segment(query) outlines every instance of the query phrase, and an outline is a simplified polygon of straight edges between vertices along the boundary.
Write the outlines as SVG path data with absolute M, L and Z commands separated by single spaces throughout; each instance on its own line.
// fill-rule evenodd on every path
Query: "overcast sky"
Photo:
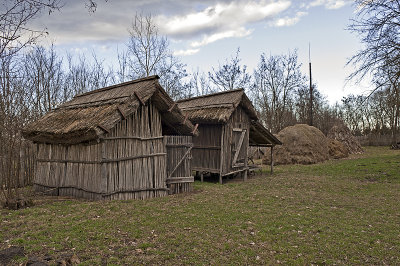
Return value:
M 361 46 L 356 36 L 345 29 L 354 13 L 353 1 L 343 0 L 298 0 L 294 1 L 282 0 L 257 0 L 251 1 L 201 0 L 134 0 L 97 0 L 98 5 L 96 13 L 88 14 L 84 0 L 68 0 L 59 12 L 43 16 L 35 22 L 38 28 L 46 27 L 49 33 L 48 39 L 55 43 L 59 50 L 74 53 L 96 53 L 100 58 L 104 58 L 106 64 L 116 64 L 117 49 L 123 50 L 128 37 L 128 30 L 135 13 L 153 14 L 161 33 L 167 35 L 172 50 L 187 66 L 188 71 L 198 69 L 207 72 L 235 54 L 236 49 L 240 47 L 240 57 L 251 73 L 258 62 L 262 52 L 268 55 L 285 54 L 297 48 L 304 72 L 308 74 L 308 47 L 311 42 L 311 57 L 313 69 L 313 81 L 317 84 L 320 91 L 333 103 L 349 93 L 361 93 L 369 89 L 367 81 L 363 85 L 345 84 L 346 76 L 354 69 L 345 66 L 347 61 Z

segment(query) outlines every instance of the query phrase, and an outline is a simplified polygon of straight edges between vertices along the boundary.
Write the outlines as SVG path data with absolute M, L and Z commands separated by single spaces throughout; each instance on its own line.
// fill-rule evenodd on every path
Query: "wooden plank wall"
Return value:
M 221 174 L 224 175 L 247 168 L 247 160 L 244 158 L 247 158 L 247 151 L 249 143 L 250 119 L 244 110 L 239 106 L 234 112 L 231 117 L 228 121 L 224 126 L 224 136 L 223 155 L 222 154 L 223 161 Z M 241 167 L 237 167 L 233 168 L 232 165 L 233 158 L 236 150 L 234 137 L 238 139 L 241 135 L 237 133 L 235 137 L 232 130 L 235 128 L 246 129 L 246 133 L 239 155 L 239 160 L 243 160 L 245 165 Z
M 220 169 L 221 139 L 222 125 L 216 124 L 201 124 L 198 129 L 200 133 L 199 136 L 193 138 L 193 146 L 194 144 L 192 155 L 192 169 L 198 171 L 205 171 L 215 173 L 219 173 Z
M 37 191 L 45 191 L 49 194 L 56 195 L 64 195 L 94 199 L 142 199 L 167 195 L 166 178 L 166 153 L 163 141 L 160 113 L 150 101 L 146 105 L 138 108 L 137 112 L 117 124 L 100 142 L 89 145 L 85 144 L 69 145 L 37 144 L 37 167 L 35 177 L 35 187 Z
M 192 150 L 189 150 L 193 147 L 192 136 L 165 136 L 165 142 L 167 150 L 167 185 L 169 189 L 169 194 L 175 194 L 193 191 L 193 186 L 194 178 L 192 174 L 191 162 L 192 160 Z M 182 162 L 176 169 L 176 167 L 182 160 Z

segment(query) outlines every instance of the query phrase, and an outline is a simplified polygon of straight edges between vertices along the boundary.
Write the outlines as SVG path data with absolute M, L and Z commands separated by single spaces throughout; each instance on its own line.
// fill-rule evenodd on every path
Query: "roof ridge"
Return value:
M 242 91 L 244 92 L 244 89 L 242 88 L 238 88 L 240 89 L 228 90 L 224 91 L 210 94 L 202 95 L 185 99 L 180 100 L 176 101 L 177 103 L 189 101 L 196 99 L 198 99 L 210 97 L 219 95 L 224 94 L 235 92 Z
M 180 107 L 181 110 L 198 109 L 203 109 L 219 107 L 222 108 L 229 107 L 229 108 L 234 107 L 236 106 L 232 103 L 223 103 L 219 104 L 215 104 L 201 105 L 197 105 L 186 107 Z
M 153 76 L 150 76 L 138 79 L 125 82 L 113 85 L 107 87 L 101 88 L 87 92 L 79 94 L 73 97 L 74 98 L 75 98 L 92 94 L 105 91 L 119 87 L 137 83 L 150 80 L 158 80 L 160 76 L 156 75 L 151 75 Z

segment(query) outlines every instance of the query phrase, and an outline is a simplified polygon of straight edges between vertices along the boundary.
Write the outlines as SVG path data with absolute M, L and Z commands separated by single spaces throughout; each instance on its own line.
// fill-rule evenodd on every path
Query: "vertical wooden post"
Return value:
M 201 172 L 200 176 L 201 178 L 201 182 L 204 182 L 204 172 Z
M 25 158 L 24 150 L 21 144 L 20 148 L 19 157 L 19 164 L 20 162 L 19 168 L 20 166 L 19 172 L 18 181 L 16 185 L 19 187 L 23 187 L 27 184 L 25 184 L 25 179 L 23 179 L 27 176 L 24 174 L 25 170 L 25 166 L 24 162 Z
M 273 146 L 271 146 L 271 163 L 270 167 L 271 169 L 270 170 L 272 176 L 273 173 L 273 163 L 274 165 L 273 158 Z
M 163 136 L 163 148 L 162 152 L 163 152 L 167 154 L 165 158 L 165 164 L 164 169 L 161 169 L 163 172 L 164 177 L 162 183 L 163 181 L 163 187 L 168 188 L 169 190 L 169 186 L 167 184 L 167 179 L 166 181 L 168 174 L 168 170 L 167 172 L 168 164 L 168 160 L 169 160 L 168 156 L 171 156 L 172 156 L 172 152 L 170 155 L 168 155 L 168 149 L 167 145 L 168 141 L 167 136 Z M 168 193 L 169 195 L 169 192 Z
M 101 176 L 101 187 L 100 191 L 104 193 L 111 192 L 109 191 L 108 190 L 108 182 L 106 164 L 103 160 L 107 159 L 106 152 L 106 148 L 105 146 L 106 144 L 104 140 L 101 140 L 100 144 L 101 146 L 101 161 L 102 161 L 100 166 Z
M 248 154 L 249 136 L 249 131 L 251 130 L 246 129 L 245 132 L 246 130 L 246 135 L 245 137 L 246 139 L 244 143 L 245 147 L 244 145 L 245 151 L 245 159 L 244 166 L 246 170 L 245 171 L 243 174 L 243 177 L 244 181 L 247 181 L 248 171 L 248 156 L 249 158 Z
M 225 126 L 222 126 L 221 133 L 221 147 L 220 152 L 221 150 L 220 159 L 220 166 L 219 179 L 219 183 L 222 184 L 222 175 L 224 160 L 224 140 L 225 134 L 224 136 L 225 130 Z
M 243 173 L 243 180 L 246 181 L 247 181 L 248 170 L 245 170 Z

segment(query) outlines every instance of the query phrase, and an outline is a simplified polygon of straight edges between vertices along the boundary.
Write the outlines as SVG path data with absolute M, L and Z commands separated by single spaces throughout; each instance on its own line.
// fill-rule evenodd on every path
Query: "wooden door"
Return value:
M 246 129 L 236 128 L 233 129 L 232 144 L 232 168 L 238 168 L 243 167 L 245 166 L 245 162 L 247 155 L 246 147 L 245 142 L 247 131 Z
M 167 176 L 166 183 L 170 194 L 174 194 L 186 192 L 191 192 L 193 189 L 194 176 L 192 175 L 191 162 L 191 152 L 193 147 L 192 136 L 165 136 L 165 143 L 167 154 Z

